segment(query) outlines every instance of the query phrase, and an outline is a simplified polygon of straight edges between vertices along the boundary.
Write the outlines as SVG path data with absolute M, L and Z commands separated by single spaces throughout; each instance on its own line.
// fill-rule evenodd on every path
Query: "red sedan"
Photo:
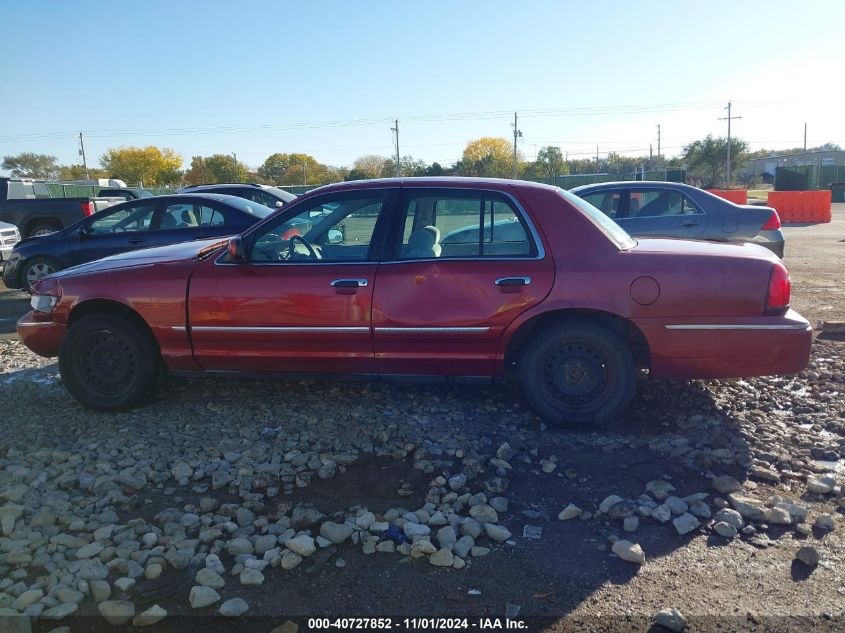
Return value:
M 812 336 L 808 322 L 789 308 L 790 284 L 787 268 L 769 251 L 753 244 L 731 245 L 668 239 L 635 240 L 587 202 L 559 188 L 520 181 L 435 178 L 361 181 L 327 186 L 306 194 L 241 235 L 222 242 L 191 242 L 123 254 L 59 272 L 36 283 L 31 311 L 17 323 L 22 341 L 43 357 L 58 356 L 64 385 L 83 405 L 100 410 L 127 409 L 154 397 L 163 373 L 258 375 L 356 374 L 382 378 L 437 377 L 441 379 L 518 377 L 532 406 L 548 423 L 601 422 L 618 415 L 633 397 L 638 368 L 649 368 L 652 378 L 720 378 L 797 373 L 808 365 Z M 306 222 L 311 228 L 303 234 L 289 230 Z

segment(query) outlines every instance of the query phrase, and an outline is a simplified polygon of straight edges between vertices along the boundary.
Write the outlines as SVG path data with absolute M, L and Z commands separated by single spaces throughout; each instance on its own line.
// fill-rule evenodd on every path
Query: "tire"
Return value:
M 627 407 L 634 395 L 636 384 L 636 371 L 631 350 L 621 337 L 607 328 L 581 321 L 545 327 L 529 341 L 519 359 L 518 369 L 524 392 L 531 406 L 546 423 L 557 426 L 593 424 L 602 424 L 614 418 Z
M 124 411 L 140 405 L 153 399 L 161 383 L 163 363 L 156 342 L 149 331 L 130 317 L 107 314 L 92 314 L 82 318 L 72 325 L 60 348 L 59 357 L 59 366 L 63 382 L 69 393 L 85 407 L 102 411 Z
M 47 221 L 38 222 L 29 228 L 29 231 L 26 237 L 33 237 L 43 235 L 45 235 L 59 231 L 62 227 L 58 223 Z
M 21 269 L 20 276 L 21 288 L 32 295 L 32 284 L 38 279 L 43 276 L 61 270 L 61 265 L 56 261 L 50 258 L 44 257 L 35 257 L 26 261 Z

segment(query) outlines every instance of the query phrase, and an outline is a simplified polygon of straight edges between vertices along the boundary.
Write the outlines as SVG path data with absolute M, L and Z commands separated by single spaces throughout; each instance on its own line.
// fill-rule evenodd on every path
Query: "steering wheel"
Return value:
M 306 248 L 310 258 L 315 259 L 315 260 L 320 258 L 314 248 L 309 244 L 303 236 L 299 235 L 294 235 L 289 238 L 289 246 L 287 255 L 287 259 L 290 260 L 294 259 L 295 251 L 295 243 L 298 241 L 302 243 Z

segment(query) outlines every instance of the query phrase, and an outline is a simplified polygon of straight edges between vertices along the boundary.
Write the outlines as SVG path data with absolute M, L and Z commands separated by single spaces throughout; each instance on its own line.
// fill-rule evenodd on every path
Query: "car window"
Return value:
M 382 212 L 385 193 L 377 191 L 363 193 L 339 194 L 317 198 L 279 215 L 272 221 L 264 226 L 254 241 L 250 254 L 250 260 L 254 262 L 302 262 L 326 260 L 331 261 L 366 261 L 369 257 L 370 247 L 378 220 Z
M 159 225 L 160 230 L 185 229 L 224 224 L 224 219 L 220 211 L 204 205 L 179 203 L 167 205 L 163 211 Z
M 701 212 L 691 201 L 679 191 L 667 190 L 652 190 L 644 189 L 632 191 L 630 195 L 628 216 L 632 218 L 643 217 L 652 217 L 675 216 L 694 214 Z
M 586 217 L 610 240 L 620 249 L 625 250 L 629 249 L 636 245 L 636 241 L 623 229 L 616 223 L 600 212 L 593 206 L 577 195 L 561 188 L 557 188 L 557 194 L 581 212 Z
M 615 219 L 618 217 L 618 213 L 621 196 L 621 192 L 614 192 L 606 191 L 604 192 L 599 192 L 582 195 L 581 197 L 609 217 Z
M 404 224 L 401 241 L 394 255 L 401 259 L 499 257 L 522 257 L 536 255 L 536 247 L 522 218 L 509 201 L 497 194 L 490 192 L 466 192 L 427 190 L 407 195 L 404 207 Z
M 146 203 L 124 206 L 116 210 L 111 209 L 98 213 L 88 227 L 88 232 L 93 235 L 143 231 L 149 230 L 155 208 L 153 204 Z

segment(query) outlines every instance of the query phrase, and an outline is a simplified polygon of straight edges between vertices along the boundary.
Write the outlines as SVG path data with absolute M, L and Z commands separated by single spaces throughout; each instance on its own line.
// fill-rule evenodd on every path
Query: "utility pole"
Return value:
M 89 180 L 89 175 L 85 153 L 83 137 L 83 133 L 80 131 L 79 136 L 80 148 L 79 153 L 82 157 L 84 170 L 85 170 L 85 178 Z
M 399 147 L 399 130 L 398 119 L 395 119 L 395 127 L 390 128 L 395 134 L 395 145 L 396 159 L 395 174 L 397 178 L 402 176 L 401 175 L 400 152 Z
M 514 136 L 513 151 L 513 177 L 515 180 L 518 176 L 517 151 L 517 142 L 518 138 L 522 137 L 522 132 L 518 128 L 518 119 L 517 114 L 518 113 L 514 112 L 513 132 Z
M 307 164 L 306 160 L 303 160 L 303 185 L 307 187 Z
M 731 109 L 732 105 L 730 101 L 725 109 L 727 110 L 728 116 L 724 118 L 720 118 L 719 120 L 727 120 L 728 124 L 727 149 L 726 181 L 726 188 L 730 187 L 731 179 L 731 121 L 735 119 L 740 119 L 743 117 L 731 117 Z
M 238 180 L 238 163 L 237 154 L 233 151 L 232 155 L 234 159 L 233 174 L 233 181 L 237 182 Z
M 804 143 L 803 148 L 806 153 L 807 147 L 807 124 L 805 121 L 804 128 Z
M 657 156 L 659 160 L 661 153 L 661 125 L 657 123 Z
M 598 173 L 599 167 L 599 147 L 597 144 L 596 151 L 596 170 Z

